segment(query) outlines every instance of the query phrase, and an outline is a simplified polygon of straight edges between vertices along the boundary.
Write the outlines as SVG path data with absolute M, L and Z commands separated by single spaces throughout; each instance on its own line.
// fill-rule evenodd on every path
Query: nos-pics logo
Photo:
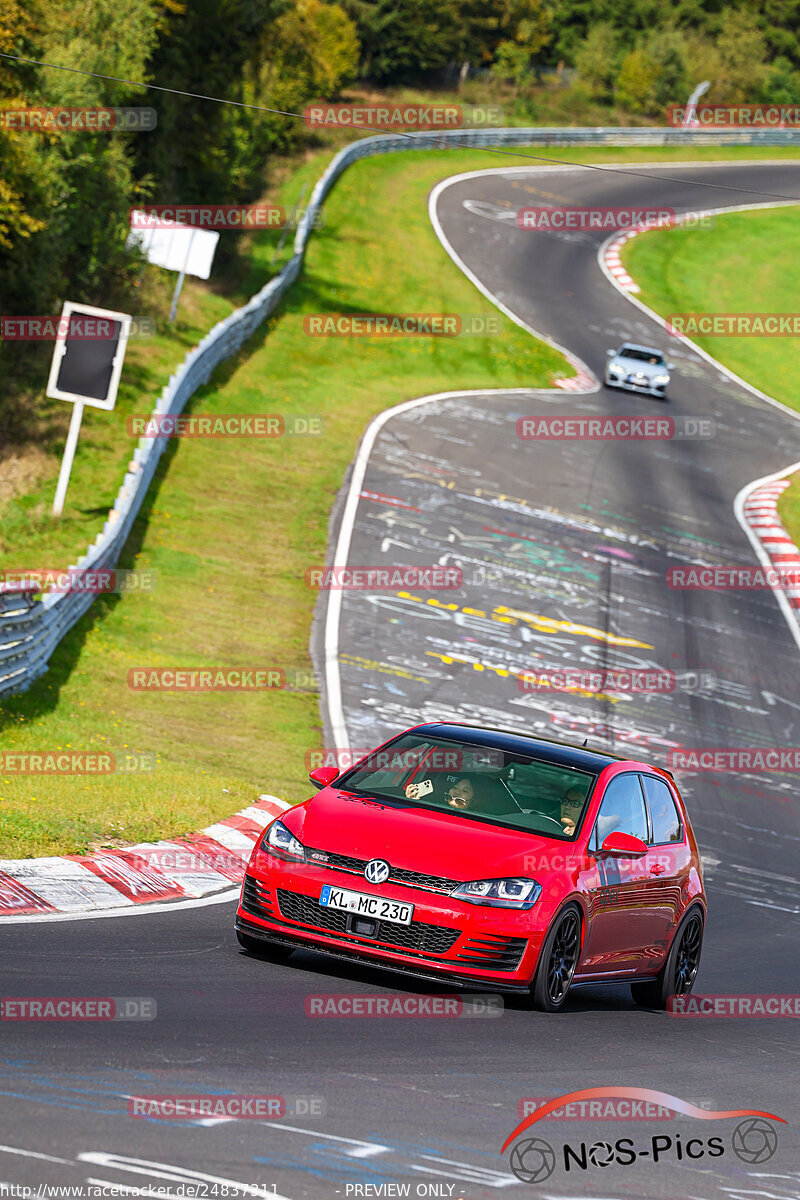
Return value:
M 501 1154 L 512 1145 L 509 1161 L 510 1170 L 523 1183 L 538 1184 L 548 1179 L 559 1166 L 567 1173 L 586 1172 L 611 1166 L 631 1166 L 638 1161 L 655 1164 L 683 1162 L 703 1165 L 730 1152 L 747 1165 L 760 1165 L 772 1158 L 778 1148 L 778 1134 L 772 1122 L 786 1123 L 784 1119 L 772 1113 L 749 1109 L 716 1111 L 703 1109 L 672 1095 L 651 1089 L 631 1087 L 606 1087 L 584 1089 L 557 1097 L 541 1105 L 515 1128 L 502 1147 Z M 540 1136 L 522 1136 L 532 1125 L 570 1104 L 601 1099 L 624 1100 L 650 1104 L 703 1121 L 716 1121 L 740 1118 L 727 1143 L 725 1135 L 686 1137 L 678 1133 L 660 1133 L 638 1140 L 631 1137 L 575 1143 L 566 1142 L 557 1148 Z

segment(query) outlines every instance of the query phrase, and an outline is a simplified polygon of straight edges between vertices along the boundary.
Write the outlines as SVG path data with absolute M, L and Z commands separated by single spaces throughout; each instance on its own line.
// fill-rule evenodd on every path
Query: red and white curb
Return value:
M 777 503 L 781 494 L 790 484 L 789 478 L 779 478 L 756 487 L 744 501 L 742 510 L 744 518 L 754 538 L 760 545 L 764 555 L 776 570 L 795 572 L 799 582 L 782 589 L 791 608 L 796 612 L 800 611 L 800 552 L 782 524 L 777 514 Z
M 615 236 L 602 245 L 600 252 L 601 261 L 607 272 L 620 289 L 629 293 L 639 293 L 641 289 L 623 265 L 621 261 L 621 252 L 626 243 L 638 234 L 659 229 L 674 227 L 692 221 L 696 221 L 706 214 L 688 212 L 669 217 L 645 221 L 634 229 L 627 230 Z M 727 212 L 736 210 L 723 210 Z
M 554 380 L 555 386 L 569 392 L 580 393 L 591 392 L 597 390 L 597 382 L 595 377 L 581 367 L 577 367 L 577 375 L 570 377 L 559 377 Z
M 621 260 L 621 251 L 626 242 L 639 232 L 652 226 L 647 225 L 641 230 L 629 230 L 620 234 L 604 245 L 603 250 L 603 261 L 608 271 L 613 277 L 618 286 L 624 290 L 633 293 L 638 293 L 640 288 L 622 265 Z
M 137 906 L 194 900 L 229 890 L 240 883 L 254 844 L 267 824 L 291 805 L 275 796 L 261 795 L 256 803 L 196 834 L 171 840 L 100 851 L 90 856 L 70 856 L 0 861 L 0 920 L 23 917 L 96 914 L 110 910 L 126 911 Z

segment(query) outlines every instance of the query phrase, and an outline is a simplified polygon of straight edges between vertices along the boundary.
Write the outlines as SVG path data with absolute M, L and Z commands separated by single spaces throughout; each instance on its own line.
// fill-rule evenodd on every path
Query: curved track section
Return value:
M 230 906 L 150 914 L 148 919 L 3 928 L 4 996 L 82 995 L 154 998 L 158 1015 L 142 1022 L 4 1023 L 2 1180 L 25 1185 L 85 1185 L 92 1180 L 178 1196 L 193 1172 L 204 1175 L 208 1195 L 312 1197 L 423 1196 L 470 1200 L 532 1191 L 513 1176 L 499 1148 L 520 1120 L 519 1099 L 618 1084 L 652 1088 L 709 1109 L 759 1108 L 794 1121 L 800 1098 L 797 1045 L 791 1021 L 676 1020 L 632 1006 L 626 989 L 582 989 L 556 1019 L 509 1006 L 493 1021 L 323 1020 L 305 1015 L 309 996 L 427 992 L 380 973 L 299 953 L 285 966 L 268 966 L 236 952 Z M 516 420 L 534 414 L 652 413 L 656 402 L 602 391 L 448 396 L 403 407 L 377 431 L 355 497 L 344 500 L 353 522 L 348 561 L 355 564 L 451 562 L 462 567 L 469 582 L 458 592 L 340 595 L 341 720 L 352 746 L 368 746 L 400 726 L 433 716 L 454 716 L 581 738 L 660 760 L 677 746 L 796 745 L 800 715 L 796 646 L 772 593 L 681 592 L 666 587 L 666 570 L 691 563 L 753 563 L 753 550 L 732 509 L 743 486 L 800 459 L 800 426 L 790 415 L 759 400 L 688 347 L 668 347 L 678 364 L 669 415 L 713 420 L 715 437 L 678 442 L 533 444 L 516 438 Z M 598 371 L 606 347 L 629 337 L 668 346 L 664 332 L 609 285 L 598 266 L 596 239 L 522 233 L 502 214 L 528 203 L 659 204 L 696 209 L 706 197 L 690 184 L 668 184 L 658 167 L 637 180 L 580 170 L 481 173 L 441 188 L 436 211 L 447 241 L 480 282 L 517 317 Z M 698 987 L 701 993 L 793 992 L 799 912 L 797 798 L 782 776 L 747 776 L 691 775 L 683 779 L 706 860 L 711 909 Z M 692 1138 L 725 1132 L 726 1154 L 713 1160 L 668 1157 L 553 1173 L 534 1193 L 542 1197 L 789 1199 L 799 1192 L 797 1129 L 781 1125 L 779 1149 L 767 1165 L 748 1163 L 733 1154 L 729 1122 L 641 1125 L 604 1120 L 549 1123 L 533 1130 L 557 1146 L 633 1137 L 645 1147 L 653 1133 Z M 696 675 L 694 690 L 606 698 L 520 691 L 516 673 L 532 664 L 659 666 Z M 275 1121 L 143 1120 L 127 1115 L 131 1095 L 225 1092 L 286 1096 L 291 1107 Z M 681 174 L 741 188 L 731 202 L 748 203 L 747 187 L 800 195 L 800 166 L 683 167 Z M 293 1102 L 296 1096 L 324 1096 L 327 1114 L 315 1117 Z

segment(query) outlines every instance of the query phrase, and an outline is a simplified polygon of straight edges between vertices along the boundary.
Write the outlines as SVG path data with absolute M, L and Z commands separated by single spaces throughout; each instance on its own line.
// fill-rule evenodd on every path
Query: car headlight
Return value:
M 277 857 L 294 861 L 305 861 L 305 848 L 281 821 L 276 820 L 268 828 L 262 838 L 261 847 L 264 851 Z
M 613 360 L 609 365 L 609 369 L 618 372 L 623 372 L 623 366 L 619 361 Z
M 652 382 L 656 385 L 665 385 L 669 382 L 669 378 L 670 378 L 668 374 L 662 374 L 660 375 L 654 376 Z
M 509 908 L 530 909 L 541 895 L 541 886 L 537 881 L 522 877 L 481 880 L 463 883 L 451 893 L 451 897 L 460 899 L 473 904 Z

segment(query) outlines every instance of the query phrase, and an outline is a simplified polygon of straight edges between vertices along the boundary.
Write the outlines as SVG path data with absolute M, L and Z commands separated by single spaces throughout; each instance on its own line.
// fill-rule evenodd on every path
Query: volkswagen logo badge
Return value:
M 364 870 L 365 877 L 370 883 L 377 884 L 382 884 L 388 879 L 391 871 L 390 864 L 384 860 L 378 859 L 372 859 L 367 864 Z

